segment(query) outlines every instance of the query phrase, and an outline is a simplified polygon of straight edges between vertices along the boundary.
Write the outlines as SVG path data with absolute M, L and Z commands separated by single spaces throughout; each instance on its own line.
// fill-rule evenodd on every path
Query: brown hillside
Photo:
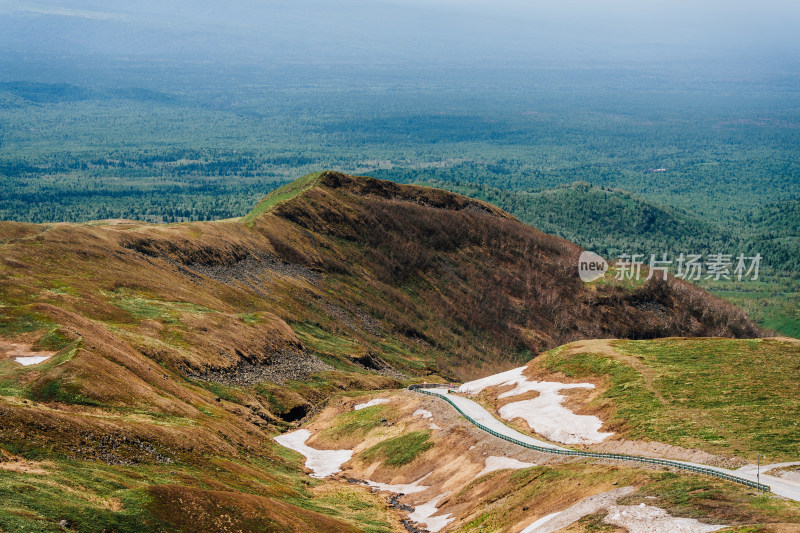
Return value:
M 125 465 L 168 462 L 202 464 L 204 455 L 255 456 L 278 462 L 265 445 L 272 429 L 303 417 L 337 390 L 391 388 L 402 378 L 435 374 L 458 380 L 507 368 L 547 348 L 580 338 L 648 338 L 666 336 L 756 336 L 758 331 L 740 311 L 700 290 L 679 282 L 647 284 L 635 289 L 611 284 L 586 286 L 576 277 L 578 246 L 524 225 L 494 206 L 442 191 L 329 172 L 305 181 L 283 196 L 274 193 L 244 220 L 164 225 L 131 222 L 37 225 L 0 222 L 0 341 L 13 348 L 0 353 L 0 446 L 28 453 Z M 23 367 L 10 357 L 17 350 L 56 352 L 47 362 Z

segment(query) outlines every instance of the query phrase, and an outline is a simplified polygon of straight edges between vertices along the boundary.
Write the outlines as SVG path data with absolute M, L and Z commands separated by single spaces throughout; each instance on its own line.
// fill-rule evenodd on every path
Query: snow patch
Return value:
M 427 410 L 423 409 L 417 409 L 413 414 L 414 417 L 418 416 L 424 419 L 429 419 L 433 416 L 431 412 Z
M 13 360 L 25 366 L 33 365 L 41 363 L 49 359 L 52 356 L 24 356 L 20 357 L 17 357 Z
M 426 526 L 426 529 L 432 533 L 436 533 L 455 520 L 451 513 L 437 517 L 433 516 L 437 510 L 436 504 L 448 494 L 446 493 L 438 496 L 427 503 L 415 506 L 414 511 L 410 513 L 408 518 L 412 521 Z
M 527 367 L 520 367 L 504 372 L 462 384 L 457 391 L 469 394 L 476 394 L 488 387 L 494 386 L 515 384 L 527 381 L 522 373 Z
M 354 406 L 353 410 L 359 410 L 381 404 L 387 403 L 391 400 L 384 398 L 377 398 L 379 399 L 374 399 L 367 402 L 358 404 Z
M 622 527 L 630 533 L 708 533 L 727 527 L 723 525 L 704 524 L 695 519 L 673 517 L 662 509 L 642 503 L 637 506 L 625 506 L 615 505 L 618 499 L 635 491 L 634 487 L 625 487 L 586 498 L 562 511 L 550 514 L 537 520 L 522 530 L 521 533 L 551 533 L 567 527 L 584 517 L 602 510 L 606 510 L 605 523 Z
M 630 533 L 656 533 L 667 531 L 674 533 L 705 533 L 719 530 L 728 526 L 722 525 L 704 524 L 695 519 L 673 517 L 662 509 L 642 503 L 637 506 L 622 506 L 614 505 L 608 509 L 608 513 L 603 522 L 623 527 Z
M 486 458 L 484 468 L 480 473 L 476 475 L 474 479 L 476 479 L 491 472 L 504 469 L 520 469 L 535 466 L 535 463 L 527 463 L 511 458 L 499 456 L 490 456 Z
M 7 358 L 12 359 L 16 362 L 25 366 L 33 365 L 41 363 L 52 357 L 57 352 L 43 351 L 33 351 L 33 346 L 29 344 L 19 343 L 12 343 L 0 340 L 0 360 Z
M 565 398 L 558 391 L 579 388 L 593 389 L 594 385 L 590 383 L 569 383 L 529 381 L 522 373 L 526 367 L 521 367 L 512 370 L 463 384 L 458 390 L 462 393 L 475 394 L 490 386 L 515 385 L 512 389 L 498 395 L 500 399 L 524 394 L 534 391 L 540 393 L 536 398 L 508 403 L 497 411 L 504 420 L 523 418 L 535 432 L 552 441 L 567 444 L 588 444 L 600 442 L 614 434 L 613 432 L 600 432 L 603 422 L 597 417 L 589 415 L 578 415 L 562 405 Z
M 636 489 L 632 486 L 628 486 L 591 496 L 582 500 L 568 508 L 562 511 L 552 513 L 540 518 L 523 529 L 520 533 L 553 533 L 572 524 L 585 516 L 599 511 L 615 504 L 618 499 L 631 493 Z
M 429 429 L 434 430 L 441 430 L 441 428 L 436 424 L 432 422 L 431 422 L 428 427 Z
M 310 477 L 323 478 L 341 471 L 341 465 L 351 459 L 353 452 L 352 450 L 320 450 L 309 447 L 305 443 L 311 435 L 310 431 L 306 429 L 300 429 L 293 432 L 282 434 L 273 439 L 283 446 L 296 451 L 306 457 L 305 466 L 313 471 Z
M 521 531 L 520 533 L 544 533 L 544 531 L 550 531 L 548 530 L 544 530 L 543 527 L 546 523 L 551 521 L 554 518 L 563 512 L 556 512 L 545 516 L 537 520 L 533 523 Z
M 385 484 L 368 480 L 365 480 L 368 486 L 376 488 L 380 490 L 401 494 L 411 494 L 423 491 L 430 487 L 421 484 L 421 482 L 431 475 L 431 473 L 429 473 L 410 484 Z

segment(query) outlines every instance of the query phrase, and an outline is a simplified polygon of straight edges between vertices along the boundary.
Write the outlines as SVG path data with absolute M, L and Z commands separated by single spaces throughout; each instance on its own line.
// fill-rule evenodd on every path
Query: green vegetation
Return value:
M 704 284 L 709 291 L 743 308 L 761 326 L 786 336 L 800 338 L 800 274 L 795 273 L 782 276 L 768 276 L 764 279 L 756 282 L 726 283 L 708 283 Z
M 708 520 L 709 516 L 718 513 L 725 513 L 719 516 L 729 522 L 764 522 L 773 521 L 787 515 L 798 520 L 797 503 L 774 497 L 768 494 L 753 497 L 747 488 L 707 477 L 683 475 L 669 472 L 648 474 L 648 482 L 635 493 L 618 501 L 623 505 L 637 505 L 641 503 L 661 507 L 674 516 L 678 516 Z
M 323 435 L 335 441 L 344 437 L 363 437 L 371 430 L 381 425 L 382 421 L 391 416 L 387 407 L 383 405 L 376 405 L 361 409 L 347 412 L 337 417 L 335 423 L 324 430 Z
M 24 308 L 14 307 L 11 308 L 4 306 L 0 318 L 0 336 L 11 336 L 46 329 L 52 330 L 54 325 L 51 321 L 36 313 L 33 313 Z
M 366 460 L 373 460 L 381 457 L 385 458 L 385 464 L 395 467 L 399 467 L 407 464 L 411 462 L 424 452 L 432 447 L 433 443 L 429 442 L 430 431 L 415 431 L 406 433 L 397 437 L 385 440 L 375 445 L 361 453 L 361 457 Z
M 244 222 L 250 222 L 276 205 L 292 198 L 311 187 L 323 173 L 321 172 L 315 172 L 307 175 L 299 179 L 293 181 L 271 192 L 252 209 L 244 218 Z
M 215 394 L 220 399 L 236 403 L 241 403 L 242 395 L 240 388 L 225 385 L 211 381 L 199 380 L 191 380 L 194 384 L 203 388 Z
M 0 448 L 0 531 L 62 532 L 59 522 L 66 519 L 71 530 L 89 533 L 105 529 L 130 533 L 180 529 L 191 525 L 186 520 L 209 517 L 193 513 L 178 519 L 165 512 L 158 498 L 182 497 L 186 506 L 199 494 L 205 496 L 205 511 L 222 516 L 226 523 L 236 523 L 249 517 L 259 517 L 255 524 L 258 530 L 273 519 L 281 520 L 281 513 L 322 513 L 376 533 L 391 531 L 383 505 L 365 490 L 337 484 L 322 492 L 313 492 L 301 470 L 279 460 L 250 459 L 246 461 L 208 456 L 206 464 L 135 465 L 107 465 L 103 463 L 60 459 L 28 464 L 25 471 L 3 469 L 3 462 L 9 459 Z M 276 498 L 273 508 L 247 509 L 248 496 Z M 315 531 L 313 523 L 304 527 L 300 524 L 275 526 L 282 530 Z M 243 503 L 239 508 L 224 498 L 236 493 Z M 276 505 L 289 506 L 273 514 Z M 325 488 L 324 482 L 312 482 Z M 283 449 L 275 445 L 276 452 Z
M 51 380 L 36 384 L 30 389 L 29 396 L 33 401 L 48 402 L 58 402 L 68 404 L 94 406 L 103 406 L 103 404 L 90 398 L 85 397 L 81 392 L 81 387 L 75 384 L 63 383 L 56 379 Z
M 39 339 L 34 347 L 39 350 L 58 351 L 71 344 L 71 341 L 64 336 L 59 330 L 58 328 L 53 328 Z
M 603 522 L 606 515 L 602 512 L 598 512 L 586 516 L 577 521 L 576 525 L 581 528 L 581 531 L 585 531 L 587 533 L 612 533 L 617 529 L 616 527 Z
M 612 404 L 612 424 L 623 429 L 623 435 L 634 438 L 645 438 L 691 448 L 695 447 L 719 454 L 740 456 L 754 461 L 757 452 L 776 460 L 800 457 L 800 384 L 785 378 L 795 372 L 800 345 L 768 340 L 691 339 L 667 339 L 643 341 L 618 341 L 613 344 L 617 351 L 641 360 L 641 368 L 635 369 L 628 363 L 604 354 L 588 353 L 566 356 L 554 350 L 540 360 L 545 369 L 578 378 L 595 377 L 608 380 L 607 388 L 596 402 L 600 405 Z
M 108 297 L 114 304 L 128 312 L 135 320 L 158 320 L 168 324 L 177 324 L 181 313 L 213 313 L 214 311 L 205 307 L 187 302 L 166 301 L 150 297 L 128 289 L 121 288 L 110 292 L 103 292 L 104 296 Z
M 119 482 L 119 476 L 100 468 L 91 468 L 79 463 L 69 463 L 62 466 L 69 468 L 69 472 L 63 472 L 63 478 L 54 482 L 51 475 L 27 475 L 0 469 L 0 528 L 4 531 L 27 531 L 48 532 L 63 531 L 58 522 L 67 517 L 70 527 L 78 531 L 91 531 L 99 525 L 110 530 L 124 531 L 133 533 L 154 531 L 167 525 L 154 519 L 145 509 L 150 500 L 145 490 L 130 488 Z
M 375 499 L 367 496 L 363 490 L 355 489 L 348 487 L 337 486 L 336 488 L 326 492 L 316 498 L 314 502 L 329 515 L 349 519 L 356 524 L 360 530 L 366 533 L 390 533 L 395 531 L 391 526 L 391 518 L 388 511 L 381 512 L 376 505 Z
M 351 339 L 344 335 L 336 335 L 322 328 L 318 325 L 307 323 L 298 323 L 296 322 L 291 324 L 292 328 L 301 340 L 311 348 L 316 354 L 337 357 L 352 356 L 358 354 L 360 348 L 358 344 Z
M 468 96 L 460 90 L 439 88 L 397 92 L 392 84 L 370 85 L 370 98 L 354 98 L 338 84 L 318 85 L 316 78 L 312 87 L 298 90 L 251 87 L 225 91 L 224 106 L 216 93 L 142 89 L 102 89 L 92 86 L 14 82 L 0 84 L 0 101 L 3 150 L 0 156 L 0 219 L 40 222 L 127 218 L 158 222 L 219 219 L 243 216 L 250 220 L 310 186 L 324 167 L 404 182 L 432 184 L 493 202 L 528 223 L 611 257 L 621 253 L 762 253 L 764 275 L 775 289 L 762 299 L 732 284 L 714 290 L 755 314 L 760 325 L 797 336 L 800 308 L 796 290 L 800 251 L 797 234 L 800 161 L 797 152 L 796 103 L 779 90 L 741 94 L 709 81 L 688 95 L 683 87 L 666 97 L 663 80 L 634 90 L 618 88 L 615 98 L 575 84 L 570 96 L 545 90 L 531 113 L 531 93 L 516 86 L 471 87 Z M 596 75 L 600 84 L 617 78 L 614 69 Z

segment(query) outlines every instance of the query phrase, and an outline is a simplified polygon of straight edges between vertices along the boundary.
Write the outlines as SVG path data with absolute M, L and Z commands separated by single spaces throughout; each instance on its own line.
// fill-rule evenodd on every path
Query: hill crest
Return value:
M 474 209 L 506 218 L 514 217 L 489 203 L 452 192 L 425 186 L 400 184 L 367 176 L 355 176 L 333 171 L 324 171 L 306 175 L 279 188 L 265 196 L 243 219 L 246 222 L 251 222 L 259 216 L 272 210 L 283 203 L 288 202 L 314 188 L 337 190 L 362 196 L 411 202 L 430 207 L 449 210 Z

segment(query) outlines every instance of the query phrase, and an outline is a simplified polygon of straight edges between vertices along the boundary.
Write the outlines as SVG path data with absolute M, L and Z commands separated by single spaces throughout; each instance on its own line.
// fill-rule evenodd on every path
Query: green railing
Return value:
M 451 399 L 446 396 L 429 392 L 421 389 L 428 388 L 453 388 L 455 386 L 444 384 L 409 385 L 410 390 L 445 400 L 470 422 L 482 430 L 494 436 L 523 447 L 541 452 L 561 455 L 630 461 L 677 468 L 683 470 L 712 476 L 741 484 L 754 489 L 765 492 L 771 492 L 770 486 L 728 474 L 714 469 L 701 467 L 670 460 L 630 455 L 562 449 L 545 447 L 527 443 L 497 432 L 481 424 L 462 411 Z

